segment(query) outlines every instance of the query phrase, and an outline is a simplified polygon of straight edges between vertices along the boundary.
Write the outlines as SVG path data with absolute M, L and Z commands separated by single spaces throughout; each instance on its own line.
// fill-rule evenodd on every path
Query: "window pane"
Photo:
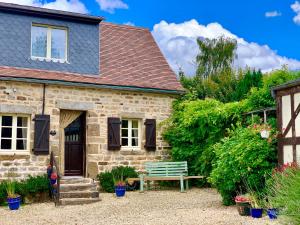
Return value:
M 60 59 L 65 59 L 66 41 L 67 30 L 58 29 L 51 29 L 51 58 Z
M 122 129 L 122 137 L 128 137 L 128 129 Z
M 2 139 L 1 142 L 1 149 L 7 149 L 5 150 L 10 149 L 11 149 L 12 141 L 7 139 Z
M 138 120 L 132 120 L 132 128 L 138 128 Z
M 136 138 L 132 138 L 132 146 L 138 146 L 138 139 Z
M 122 138 L 122 146 L 128 146 L 128 138 Z
M 17 143 L 16 149 L 19 150 L 26 150 L 27 148 L 27 140 L 17 140 L 17 141 L 16 145 Z
M 27 128 L 17 128 L 17 138 L 27 138 Z
M 20 127 L 27 127 L 27 119 L 28 121 L 27 117 L 17 117 L 17 126 Z
M 12 116 L 2 116 L 2 126 L 12 126 Z
M 138 129 L 133 129 L 132 132 L 132 137 L 136 137 L 134 138 L 138 137 Z
M 32 56 L 39 57 L 46 57 L 47 47 L 47 29 L 49 28 L 44 27 L 32 26 L 32 47 Z
M 122 128 L 128 128 L 128 120 L 122 120 Z
M 12 128 L 2 128 L 1 132 L 3 132 L 1 134 L 2 138 L 11 138 L 12 136 Z

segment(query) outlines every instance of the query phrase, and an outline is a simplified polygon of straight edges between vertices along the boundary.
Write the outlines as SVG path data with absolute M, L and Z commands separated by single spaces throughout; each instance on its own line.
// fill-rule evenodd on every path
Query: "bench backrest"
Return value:
M 186 176 L 188 175 L 188 171 L 187 162 L 185 161 L 181 162 L 146 162 L 145 165 L 145 169 L 147 173 L 147 176 L 160 177 L 171 177 L 182 176 L 180 175 Z

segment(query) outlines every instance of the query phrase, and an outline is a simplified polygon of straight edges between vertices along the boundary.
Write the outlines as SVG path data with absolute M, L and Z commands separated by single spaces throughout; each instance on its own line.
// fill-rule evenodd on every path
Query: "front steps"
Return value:
M 97 202 L 101 200 L 99 197 L 99 192 L 98 192 L 96 183 L 91 179 L 90 178 L 76 177 L 62 177 L 60 185 L 60 205 L 74 205 L 87 204 Z

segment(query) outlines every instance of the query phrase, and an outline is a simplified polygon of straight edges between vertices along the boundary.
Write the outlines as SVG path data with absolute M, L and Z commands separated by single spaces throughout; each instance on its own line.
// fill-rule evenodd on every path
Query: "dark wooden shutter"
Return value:
M 154 119 L 146 119 L 145 123 L 146 129 L 146 141 L 145 148 L 148 150 L 156 150 L 156 120 Z
M 50 115 L 36 115 L 34 119 L 35 123 L 34 138 L 34 154 L 39 155 L 45 155 L 49 154 L 49 140 L 50 120 Z
M 120 144 L 120 128 L 121 122 L 119 118 L 111 117 L 109 118 L 108 119 L 108 150 L 120 150 L 121 145 Z

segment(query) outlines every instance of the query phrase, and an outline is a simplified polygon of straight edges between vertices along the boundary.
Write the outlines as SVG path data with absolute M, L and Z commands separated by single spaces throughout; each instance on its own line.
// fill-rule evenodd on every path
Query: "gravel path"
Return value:
M 254 219 L 250 217 L 245 217 L 239 216 L 235 207 L 225 207 L 221 205 L 220 196 L 214 189 L 193 189 L 184 194 L 177 191 L 150 191 L 143 194 L 136 192 L 128 192 L 124 198 L 117 199 L 113 194 L 101 193 L 102 202 L 87 205 L 59 207 L 55 208 L 53 203 L 36 204 L 23 206 L 19 211 L 11 211 L 4 207 L 0 207 L 0 225 L 19 225 L 59 224 L 84 225 L 88 224 L 95 225 L 169 225 L 229 225 L 264 225 L 262 224 L 278 225 L 278 222 L 270 221 L 266 216 L 262 219 Z

